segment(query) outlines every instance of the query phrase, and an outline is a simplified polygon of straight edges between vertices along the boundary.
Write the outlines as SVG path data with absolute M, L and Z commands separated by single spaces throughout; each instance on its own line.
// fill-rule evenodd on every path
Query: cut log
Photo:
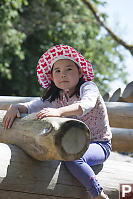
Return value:
M 37 120 L 35 114 L 31 114 L 22 118 L 16 119 L 13 124 L 12 128 L 5 130 L 2 126 L 2 120 L 4 115 L 6 111 L 0 110 L 0 142 L 12 144 L 15 144 L 21 148 L 34 158 L 40 160 L 48 160 L 52 159 L 65 160 L 72 160 L 80 158 L 84 153 L 89 146 L 90 136 L 89 130 L 87 126 L 82 122 L 78 120 L 74 119 L 67 118 L 53 117 L 48 117 L 41 120 Z
M 113 135 L 112 138 L 112 149 L 113 151 L 122 152 L 133 152 L 133 129 L 117 128 L 111 128 L 112 134 Z
M 39 97 L 22 97 L 8 96 L 0 96 L 0 110 L 7 110 L 11 104 L 15 104 L 19 103 L 30 102 L 28 101 L 39 99 Z
M 129 103 L 133 103 L 133 81 L 129 83 L 124 90 L 122 96 L 119 101 L 128 102 Z
M 118 102 L 121 95 L 121 89 L 120 88 L 116 90 L 111 97 L 110 96 L 109 102 Z
M 109 117 L 109 120 L 111 127 L 123 128 L 127 128 L 132 129 L 133 127 L 133 103 L 116 102 L 105 102 L 107 109 Z M 4 102 L 0 96 L 1 101 L 1 105 L 2 103 L 4 108 Z M 20 103 L 23 101 L 20 101 L 22 100 L 18 101 Z M 16 102 L 14 99 L 14 103 Z M 7 101 L 9 100 L 7 99 L 6 99 Z M 36 98 L 31 98 L 34 99 Z M 11 100 L 9 103 L 10 104 Z M 23 100 L 24 102 L 24 99 Z
M 106 104 L 108 114 L 109 118 L 110 125 L 111 127 L 124 128 L 133 129 L 133 103 L 116 102 L 105 102 Z
M 5 178 L 1 177 L 1 172 L 0 175 L 1 179 L 0 188 L 0 199 L 6 199 L 4 198 L 11 199 L 43 199 L 41 198 L 48 199 L 68 199 L 66 198 L 75 199 L 90 199 L 85 189 L 69 172 L 66 168 L 63 162 L 57 161 L 57 160 L 41 162 L 31 158 L 20 149 L 13 145 L 7 145 L 6 149 L 10 148 L 6 151 L 10 151 L 11 157 L 10 164 L 8 168 L 8 171 Z M 102 186 L 106 194 L 109 194 L 110 199 L 118 199 L 119 191 L 119 184 L 122 183 L 128 184 L 132 183 L 133 175 L 133 171 L 132 167 L 133 163 L 133 158 L 128 157 L 117 153 L 111 152 L 109 159 L 104 163 L 103 170 L 101 165 L 92 168 L 97 173 L 97 178 Z M 2 145 L 0 145 L 0 152 L 2 149 Z M 127 172 L 125 172 L 125 168 Z

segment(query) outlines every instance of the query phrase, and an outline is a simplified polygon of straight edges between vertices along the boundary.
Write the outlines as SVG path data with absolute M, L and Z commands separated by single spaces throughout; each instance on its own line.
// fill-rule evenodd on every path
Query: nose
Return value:
M 66 74 L 64 70 L 61 74 L 62 77 L 66 77 Z

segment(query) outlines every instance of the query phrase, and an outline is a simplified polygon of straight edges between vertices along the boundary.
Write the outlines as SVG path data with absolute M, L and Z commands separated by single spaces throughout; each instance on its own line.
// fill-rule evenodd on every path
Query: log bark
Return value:
M 117 128 L 111 128 L 112 134 L 113 135 L 112 138 L 112 149 L 113 151 L 122 152 L 133 152 L 133 129 Z
M 108 114 L 109 118 L 110 125 L 111 127 L 124 128 L 133 129 L 133 103 L 117 102 L 105 102 L 106 104 Z
M 34 158 L 42 161 L 54 159 L 59 160 L 74 160 L 80 158 L 84 153 L 89 146 L 90 136 L 89 130 L 87 126 L 82 122 L 78 120 L 68 118 L 52 117 L 45 118 L 41 120 L 36 120 L 35 114 L 31 114 L 22 118 L 18 118 L 14 121 L 13 126 L 9 129 L 5 130 L 2 126 L 2 121 L 5 111 L 0 110 L 0 142 L 14 144 L 23 149 L 27 153 Z
M 49 161 L 45 161 L 41 162 L 31 158 L 20 149 L 14 145 L 10 145 L 4 146 L 1 143 L 0 147 L 0 151 L 3 151 L 2 147 L 6 150 L 11 154 L 10 164 L 5 177 L 1 176 L 1 172 L 0 175 L 1 180 L 0 187 L 0 198 L 3 199 L 7 198 L 8 199 L 43 199 L 41 198 L 48 199 L 64 199 L 68 198 L 73 199 L 90 199 L 85 189 L 69 172 L 66 168 L 63 162 L 55 160 Z M 103 168 L 99 165 L 94 167 L 93 168 L 97 176 L 99 182 L 103 188 L 106 194 L 109 194 L 110 199 L 117 199 L 119 194 L 119 184 L 122 183 L 128 184 L 132 183 L 133 175 L 133 171 L 132 167 L 133 163 L 133 158 L 123 155 L 117 153 L 111 152 L 109 159 L 105 162 Z M 2 159 L 0 155 L 1 161 L 2 163 Z M 125 168 L 127 171 L 129 172 L 125 172 Z

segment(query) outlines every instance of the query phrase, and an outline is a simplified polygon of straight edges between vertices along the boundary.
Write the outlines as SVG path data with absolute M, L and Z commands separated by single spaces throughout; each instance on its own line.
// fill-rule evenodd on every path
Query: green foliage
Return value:
M 24 59 L 24 54 L 21 46 L 24 40 L 25 36 L 25 34 L 16 29 L 16 27 L 18 23 L 19 12 L 23 11 L 22 10 L 22 4 L 26 5 L 27 1 L 25 0 L 17 0 L 19 1 L 11 0 L 5 0 L 0 2 L 0 36 L 1 34 L 0 41 L 1 44 L 0 49 L 0 75 L 5 78 L 10 79 L 12 78 L 11 73 L 11 69 L 10 67 L 13 60 L 15 56 L 18 56 L 20 60 Z
M 38 60 L 43 53 L 50 47 L 57 44 L 67 44 L 72 46 L 83 54 L 87 58 L 91 61 L 94 67 L 95 77 L 96 75 L 95 81 L 101 89 L 106 91 L 109 90 L 109 82 L 112 81 L 120 76 L 125 82 L 124 64 L 119 65 L 119 62 L 123 62 L 123 55 L 119 52 L 118 45 L 108 34 L 103 34 L 99 25 L 90 11 L 82 1 L 82 0 L 37 0 L 4 0 L 0 2 L 0 44 L 0 87 L 1 95 L 37 96 L 40 95 L 40 87 L 37 81 L 36 74 L 36 67 Z M 105 2 L 101 0 L 93 0 L 92 2 L 97 6 L 104 6 Z M 103 13 L 100 15 L 106 20 L 107 16 Z

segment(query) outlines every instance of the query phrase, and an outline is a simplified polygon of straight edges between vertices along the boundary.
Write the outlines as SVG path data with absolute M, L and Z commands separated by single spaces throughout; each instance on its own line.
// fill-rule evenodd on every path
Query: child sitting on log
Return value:
M 37 67 L 37 75 L 40 85 L 45 88 L 45 92 L 43 96 L 40 100 L 33 101 L 26 103 L 21 104 L 11 105 L 3 119 L 3 126 L 6 128 L 10 128 L 15 118 L 19 116 L 20 113 L 29 113 L 37 112 L 36 117 L 40 119 L 53 116 L 57 117 L 68 117 L 77 119 L 83 121 L 88 127 L 90 131 L 91 135 L 91 142 L 87 150 L 83 156 L 79 159 L 74 161 L 65 161 L 65 165 L 69 170 L 86 188 L 90 194 L 91 198 L 96 199 L 104 199 L 109 197 L 103 193 L 103 189 L 97 180 L 94 172 L 91 167 L 95 165 L 102 164 L 109 157 L 111 149 L 111 141 L 112 136 L 109 124 L 107 112 L 104 102 L 95 83 L 93 81 L 94 77 L 93 73 L 92 66 L 89 61 L 85 58 L 77 51 L 73 48 L 69 46 L 65 45 L 58 45 L 51 48 L 43 54 L 39 60 Z

